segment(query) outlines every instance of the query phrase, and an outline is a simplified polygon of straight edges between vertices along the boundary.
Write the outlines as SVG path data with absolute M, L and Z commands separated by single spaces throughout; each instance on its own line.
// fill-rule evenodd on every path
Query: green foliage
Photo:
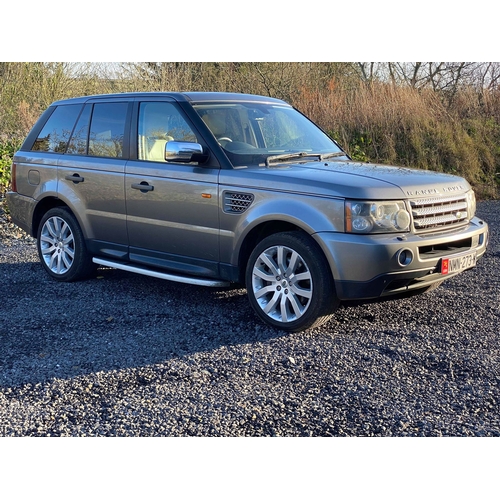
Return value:
M 343 140 L 338 131 L 332 130 L 327 134 L 338 143 L 340 144 L 353 160 L 363 162 L 370 162 L 370 153 L 369 149 L 372 144 L 372 140 L 366 133 L 355 133 L 346 145 L 346 140 Z
M 355 134 L 349 145 L 350 156 L 355 160 L 363 162 L 369 162 L 370 148 L 372 147 L 373 143 L 372 139 L 366 134 L 362 132 L 357 132 L 359 133 Z
M 12 163 L 12 159 L 15 152 L 19 146 L 19 141 L 7 141 L 5 142 L 0 142 L 0 198 L 4 195 L 8 188 L 10 184 L 10 168 Z

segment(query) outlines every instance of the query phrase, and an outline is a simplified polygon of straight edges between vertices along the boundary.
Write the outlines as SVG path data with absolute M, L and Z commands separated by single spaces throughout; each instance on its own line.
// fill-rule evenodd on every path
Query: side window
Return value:
M 172 103 L 162 102 L 145 102 L 140 104 L 139 112 L 138 135 L 138 159 L 142 160 L 157 161 L 165 161 L 164 155 L 166 143 L 173 140 L 177 141 L 198 142 L 196 136 L 191 128 Z
M 83 105 L 60 105 L 54 111 L 41 131 L 34 143 L 32 149 L 34 151 L 40 151 L 60 153 L 65 153 L 69 139 L 77 118 Z
M 88 154 L 93 156 L 110 157 L 119 158 L 123 157 L 123 143 L 128 104 L 125 102 L 121 103 L 100 103 L 94 104 L 90 128 L 88 150 Z
M 92 104 L 87 104 L 79 118 L 72 136 L 67 149 L 66 154 L 72 154 L 87 155 L 87 143 L 89 128 L 89 124 L 92 107 Z

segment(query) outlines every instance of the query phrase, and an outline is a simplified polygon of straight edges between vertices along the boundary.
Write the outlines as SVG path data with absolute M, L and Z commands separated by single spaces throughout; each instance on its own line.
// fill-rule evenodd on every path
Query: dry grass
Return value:
M 342 145 L 355 159 L 455 173 L 466 177 L 482 197 L 497 197 L 500 168 L 500 94 L 498 90 L 479 90 L 470 86 L 459 87 L 451 94 L 426 88 L 419 89 L 374 81 L 367 83 L 362 80 L 353 63 L 130 63 L 121 65 L 119 74 L 111 76 L 107 67 L 80 63 L 0 63 L 0 143 L 19 140 L 25 136 L 43 110 L 54 100 L 81 95 L 126 91 L 183 90 L 213 90 L 243 92 L 269 95 L 287 100 L 315 121 Z
M 331 134 L 355 158 L 366 161 L 407 166 L 446 172 L 463 176 L 479 191 L 482 197 L 498 197 L 497 175 L 500 171 L 500 102 L 498 94 L 491 92 L 480 93 L 471 89 L 460 90 L 450 101 L 444 94 L 427 89 L 416 89 L 378 82 L 348 87 L 332 81 L 327 89 L 312 91 L 303 87 L 300 97 L 294 104 Z

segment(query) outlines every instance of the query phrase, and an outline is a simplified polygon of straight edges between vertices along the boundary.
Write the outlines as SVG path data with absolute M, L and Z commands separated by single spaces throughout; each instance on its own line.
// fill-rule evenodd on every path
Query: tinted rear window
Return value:
M 85 108 L 81 114 L 74 131 L 68 146 L 66 153 L 70 154 L 87 155 L 87 144 L 88 140 L 89 124 L 92 107 L 89 103 Z
M 61 105 L 56 108 L 41 131 L 34 143 L 32 149 L 34 151 L 42 151 L 60 153 L 65 153 L 67 145 L 77 118 L 83 105 L 79 104 L 77 105 Z
M 127 115 L 128 103 L 124 102 L 119 103 L 103 103 L 95 104 L 92 116 L 90 129 L 88 149 L 88 154 L 93 156 L 112 157 L 122 158 L 123 154 L 123 145 L 126 117 Z

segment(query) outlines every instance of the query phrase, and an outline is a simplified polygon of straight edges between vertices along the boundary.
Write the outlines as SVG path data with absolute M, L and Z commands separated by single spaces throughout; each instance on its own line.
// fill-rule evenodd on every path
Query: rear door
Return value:
M 60 157 L 58 164 L 59 196 L 71 206 L 80 219 L 91 251 L 117 257 L 126 257 L 128 240 L 127 235 L 124 186 L 125 165 L 128 154 L 128 130 L 127 121 L 130 116 L 132 104 L 124 100 L 96 100 L 85 105 L 74 130 L 65 154 Z
M 218 276 L 219 245 L 218 168 L 201 166 L 196 163 L 167 163 L 164 158 L 165 145 L 169 141 L 183 141 L 203 143 L 203 139 L 175 101 L 164 98 L 160 100 L 144 100 L 136 103 L 133 116 L 132 139 L 137 150 L 136 159 L 132 159 L 127 163 L 125 175 L 125 189 L 130 261 L 163 267 L 174 271 L 202 276 Z

